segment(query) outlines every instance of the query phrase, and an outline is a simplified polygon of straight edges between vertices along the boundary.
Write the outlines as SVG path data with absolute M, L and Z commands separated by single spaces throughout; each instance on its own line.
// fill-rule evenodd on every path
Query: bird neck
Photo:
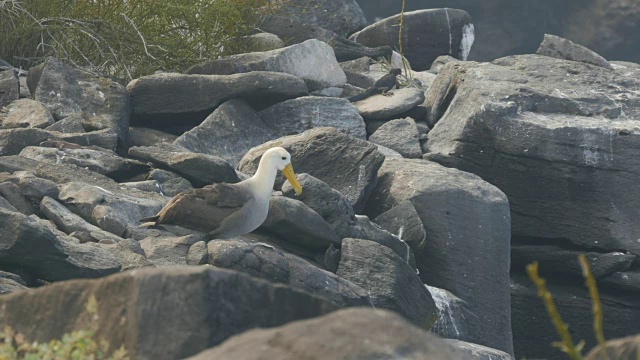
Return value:
M 276 167 L 271 165 L 267 160 L 263 158 L 260 162 L 257 171 L 251 179 L 251 185 L 258 193 L 271 195 L 277 174 L 278 169 L 277 171 Z

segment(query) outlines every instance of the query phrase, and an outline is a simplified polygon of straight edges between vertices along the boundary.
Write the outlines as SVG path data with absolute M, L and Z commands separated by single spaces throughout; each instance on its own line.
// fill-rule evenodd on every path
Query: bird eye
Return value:
M 287 158 L 286 157 L 282 157 L 282 160 L 287 160 Z

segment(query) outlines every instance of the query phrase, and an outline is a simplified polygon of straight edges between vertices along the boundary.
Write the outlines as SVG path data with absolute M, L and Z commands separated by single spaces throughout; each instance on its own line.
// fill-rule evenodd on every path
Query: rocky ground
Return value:
M 400 88 L 353 103 L 345 98 L 364 92 L 392 67 L 403 67 L 390 34 L 392 19 L 372 25 L 345 39 L 331 23 L 324 28 L 274 16 L 265 18 L 253 44 L 259 51 L 215 60 L 190 68 L 186 74 L 159 73 L 134 80 L 127 85 L 97 77 L 52 58 L 26 72 L 3 66 L 0 82 L 0 293 L 0 324 L 9 325 L 33 341 L 46 341 L 93 323 L 114 350 L 123 345 L 134 359 L 228 358 L 247 359 L 353 358 L 460 359 L 564 358 L 550 343 L 557 338 L 534 287 L 524 275 L 524 266 L 536 259 L 574 336 L 593 348 L 589 299 L 576 257 L 585 251 L 600 286 L 607 338 L 623 337 L 640 332 L 640 227 L 639 162 L 635 156 L 640 148 L 640 65 L 606 60 L 587 49 L 557 37 L 547 36 L 536 54 L 511 56 L 488 63 L 464 62 L 473 41 L 473 25 L 466 11 L 438 9 L 409 13 L 406 54 L 411 65 L 400 78 Z M 205 233 L 177 227 L 139 228 L 139 219 L 156 214 L 174 194 L 211 183 L 237 182 L 255 173 L 261 154 L 273 145 L 287 148 L 304 192 L 300 196 L 279 176 L 266 222 L 254 233 L 227 240 L 209 239 Z M 434 32 L 433 25 L 448 20 L 450 34 Z M 95 298 L 98 309 L 89 314 L 85 304 Z M 388 54 L 392 62 L 378 60 Z

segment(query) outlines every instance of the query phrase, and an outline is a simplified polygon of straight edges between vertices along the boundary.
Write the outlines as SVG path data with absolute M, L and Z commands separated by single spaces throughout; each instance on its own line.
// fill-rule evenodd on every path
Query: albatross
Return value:
M 154 226 L 162 224 L 171 224 L 209 233 L 211 239 L 226 239 L 247 234 L 258 228 L 267 218 L 270 199 L 277 173 L 280 170 L 291 184 L 296 194 L 300 195 L 302 191 L 301 184 L 297 180 L 291 162 L 291 156 L 283 147 L 274 147 L 264 153 L 254 176 L 250 178 L 235 184 L 222 183 L 209 185 L 199 189 L 193 189 L 174 196 L 156 216 L 139 220 L 146 223 L 140 226 Z

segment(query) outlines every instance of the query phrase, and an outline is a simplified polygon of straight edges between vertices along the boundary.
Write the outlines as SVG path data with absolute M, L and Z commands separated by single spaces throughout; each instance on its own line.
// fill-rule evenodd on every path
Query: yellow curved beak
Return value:
M 296 194 L 296 195 L 300 195 L 302 192 L 302 188 L 295 175 L 292 165 L 289 162 L 282 171 L 287 180 L 290 182 Z

